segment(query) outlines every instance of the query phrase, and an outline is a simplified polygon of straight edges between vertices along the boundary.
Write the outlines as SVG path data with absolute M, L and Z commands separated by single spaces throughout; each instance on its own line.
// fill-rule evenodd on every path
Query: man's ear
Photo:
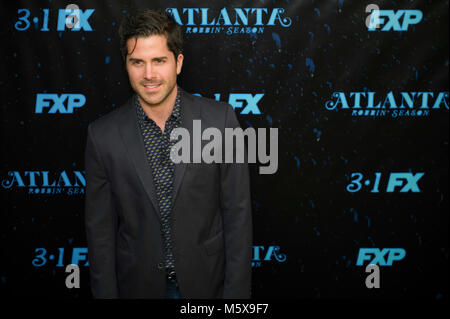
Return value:
M 184 57 L 183 54 L 180 53 L 177 57 L 176 61 L 177 75 L 179 75 L 181 71 Z

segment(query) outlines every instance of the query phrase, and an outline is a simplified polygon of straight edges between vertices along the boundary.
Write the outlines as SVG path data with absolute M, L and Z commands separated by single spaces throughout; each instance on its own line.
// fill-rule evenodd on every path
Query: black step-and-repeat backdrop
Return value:
M 0 192 L 2 197 L 0 283 L 2 293 L 11 296 L 36 296 L 74 298 L 90 298 L 88 253 L 84 225 L 84 154 L 88 123 L 119 107 L 132 93 L 119 51 L 118 26 L 124 14 L 138 8 L 165 8 L 183 28 L 185 58 L 178 84 L 188 92 L 231 103 L 243 128 L 278 128 L 278 167 L 274 174 L 259 174 L 259 164 L 251 164 L 252 203 L 254 227 L 253 274 L 253 297 L 296 298 L 394 298 L 425 297 L 433 299 L 448 299 L 449 84 L 448 1 L 350 1 L 346 0 L 226 1 L 48 1 L 3 1 L 1 5 L 1 149 Z M 80 271 L 80 288 L 67 288 L 68 264 L 78 264 Z

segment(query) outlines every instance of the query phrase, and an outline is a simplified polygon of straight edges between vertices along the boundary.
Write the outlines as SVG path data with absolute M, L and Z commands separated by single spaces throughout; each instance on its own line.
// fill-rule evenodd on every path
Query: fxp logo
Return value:
M 85 104 L 86 100 L 85 96 L 82 94 L 60 94 L 62 95 L 54 94 L 46 94 L 38 93 L 36 97 L 35 113 L 41 114 L 46 113 L 52 114 L 53 113 L 62 113 L 64 114 L 73 113 L 74 108 L 80 108 Z
M 409 26 L 412 25 L 417 24 L 422 21 L 423 15 L 422 11 L 418 10 L 380 10 L 378 6 L 374 4 L 371 4 L 366 7 L 366 12 L 370 12 L 370 13 L 366 20 L 366 25 L 369 31 L 374 31 L 381 27 L 381 31 L 407 31 Z
M 362 266 L 365 260 L 370 262 L 368 263 L 381 266 L 392 266 L 393 262 L 402 260 L 406 255 L 405 249 L 401 248 L 384 248 L 381 250 L 377 248 L 360 248 L 358 258 L 355 266 Z

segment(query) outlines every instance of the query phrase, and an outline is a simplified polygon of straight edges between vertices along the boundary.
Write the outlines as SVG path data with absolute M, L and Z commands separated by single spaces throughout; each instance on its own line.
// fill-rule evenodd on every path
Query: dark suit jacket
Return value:
M 86 188 L 85 221 L 89 254 L 91 286 L 94 298 L 163 298 L 165 293 L 165 272 L 161 266 L 164 261 L 163 244 L 160 229 L 161 223 L 151 169 L 146 157 L 142 136 L 139 129 L 134 105 L 131 98 L 126 104 L 89 124 L 85 155 Z M 209 164 L 181 163 L 175 165 L 171 227 L 176 272 L 182 298 L 249 298 L 251 286 L 252 226 L 248 164 Z M 182 124 L 192 135 L 193 119 L 201 119 L 202 128 L 217 127 L 224 134 L 224 127 L 240 127 L 231 105 L 205 98 L 198 97 L 181 91 Z

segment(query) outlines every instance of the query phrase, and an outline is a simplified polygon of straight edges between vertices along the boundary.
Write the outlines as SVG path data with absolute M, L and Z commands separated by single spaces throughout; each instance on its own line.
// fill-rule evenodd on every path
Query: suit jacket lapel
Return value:
M 133 163 L 142 185 L 152 204 L 160 221 L 160 213 L 159 206 L 157 202 L 155 186 L 153 180 L 152 170 L 147 160 L 142 134 L 138 125 L 136 113 L 133 102 L 133 97 L 127 101 L 123 112 L 119 117 L 119 131 L 123 138 L 125 146 L 130 158 Z M 200 111 L 198 106 L 194 102 L 189 94 L 181 89 L 181 126 L 187 129 L 192 138 L 193 132 L 193 119 L 200 119 Z M 184 176 L 187 163 L 180 163 L 175 164 L 172 203 L 174 203 Z
M 200 119 L 200 112 L 199 107 L 195 104 L 190 95 L 183 90 L 181 90 L 181 102 L 180 100 L 181 108 L 181 127 L 186 128 L 189 132 L 191 139 L 193 135 L 193 119 Z M 181 184 L 182 182 L 187 165 L 187 163 L 180 163 L 176 164 L 175 163 L 172 203 L 175 203 L 176 198 Z M 192 141 L 188 141 L 191 145 L 191 153 L 192 151 Z
M 119 130 L 123 138 L 125 147 L 127 150 L 130 158 L 133 163 L 140 181 L 154 208 L 159 220 L 160 216 L 159 206 L 157 202 L 155 187 L 151 168 L 148 162 L 145 150 L 143 139 L 137 120 L 136 110 L 134 109 L 133 98 L 131 98 L 127 103 L 128 105 L 126 106 L 122 116 L 119 116 Z

